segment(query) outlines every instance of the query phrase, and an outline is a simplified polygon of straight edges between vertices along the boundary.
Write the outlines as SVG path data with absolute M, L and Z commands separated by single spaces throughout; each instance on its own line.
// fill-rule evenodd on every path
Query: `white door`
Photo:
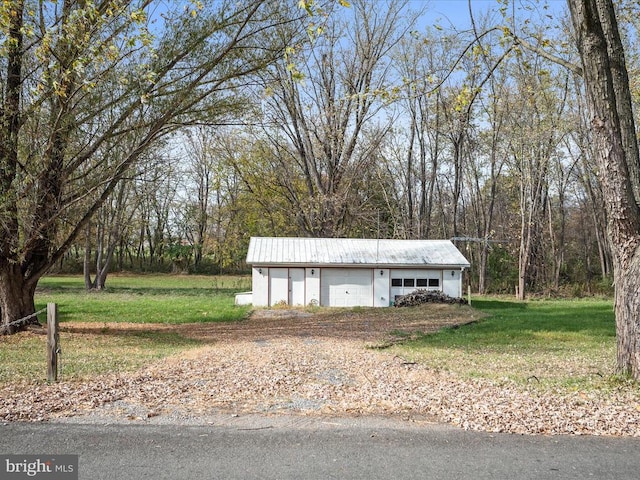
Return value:
M 289 268 L 289 305 L 305 305 L 305 272 L 304 268 Z
M 281 303 L 289 304 L 289 277 L 288 268 L 269 268 L 269 305 L 272 306 Z
M 373 287 L 372 270 L 368 269 L 323 269 L 321 280 L 321 305 L 326 306 L 348 307 L 357 306 L 373 306 Z

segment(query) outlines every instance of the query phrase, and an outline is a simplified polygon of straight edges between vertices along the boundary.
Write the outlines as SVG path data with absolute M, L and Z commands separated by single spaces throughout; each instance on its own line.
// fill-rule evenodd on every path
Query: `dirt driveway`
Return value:
M 224 417 L 291 415 L 337 417 L 366 415 L 398 418 L 409 421 L 443 422 L 474 430 L 536 434 L 599 434 L 640 436 L 640 406 L 637 399 L 620 392 L 589 396 L 582 392 L 554 393 L 505 381 L 455 378 L 451 373 L 408 361 L 390 349 L 369 348 L 387 345 L 415 331 L 427 332 L 477 320 L 481 314 L 466 306 L 430 305 L 421 308 L 391 309 L 321 310 L 313 313 L 289 310 L 258 310 L 247 320 L 231 324 L 199 324 L 152 327 L 174 331 L 203 341 L 204 346 L 153 363 L 133 373 L 116 373 L 85 382 L 63 382 L 31 388 L 12 386 L 0 389 L 0 417 L 6 420 L 159 423 L 201 423 Z M 140 329 L 150 326 L 74 324 L 63 327 L 78 333 L 107 328 Z
M 174 329 L 184 335 L 206 341 L 217 342 L 263 340 L 292 337 L 297 338 L 307 337 L 358 340 L 375 343 L 393 341 L 396 337 L 416 332 L 429 333 L 448 327 L 455 327 L 475 321 L 481 317 L 480 313 L 468 307 L 437 304 L 432 304 L 421 308 L 320 309 L 314 312 L 292 309 L 263 309 L 255 310 L 246 321 L 234 323 L 212 323 L 177 326 Z
M 467 306 L 436 304 L 418 308 L 319 309 L 312 311 L 286 308 L 274 309 L 258 309 L 252 312 L 247 319 L 239 322 L 221 323 L 200 323 L 176 325 L 107 322 L 98 324 L 77 322 L 61 325 L 62 332 L 74 333 L 97 334 L 107 331 L 117 332 L 130 331 L 172 331 L 189 338 L 194 338 L 206 343 L 241 342 L 282 338 L 303 338 L 308 337 L 358 340 L 379 344 L 383 344 L 415 332 L 428 333 L 435 332 L 443 328 L 454 327 L 477 321 L 483 315 Z

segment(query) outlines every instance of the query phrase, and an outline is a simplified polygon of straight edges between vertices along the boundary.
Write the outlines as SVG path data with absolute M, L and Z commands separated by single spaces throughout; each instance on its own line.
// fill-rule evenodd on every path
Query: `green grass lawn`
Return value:
M 90 292 L 85 291 L 82 276 L 55 276 L 42 278 L 35 296 L 36 309 L 40 310 L 48 303 L 57 303 L 61 328 L 60 339 L 62 354 L 60 359 L 62 379 L 83 379 L 105 373 L 134 370 L 154 360 L 166 357 L 191 348 L 203 345 L 196 339 L 184 337 L 177 332 L 154 328 L 152 324 L 173 325 L 188 323 L 234 321 L 246 318 L 251 307 L 234 305 L 234 293 L 250 290 L 250 277 L 179 276 L 159 275 L 112 275 L 108 278 L 106 291 Z M 21 381 L 41 383 L 46 381 L 46 335 L 42 332 L 24 332 L 14 336 L 0 336 L 0 384 Z M 65 332 L 65 324 L 77 324 L 81 322 L 95 323 L 97 327 L 87 331 Z M 115 323 L 142 324 L 137 328 L 111 328 L 107 324 Z M 41 314 L 40 323 L 46 323 L 46 314 Z
M 615 324 L 611 301 L 602 299 L 555 300 L 537 300 L 521 302 L 492 298 L 480 298 L 473 301 L 473 306 L 489 315 L 476 323 L 453 329 L 448 329 L 432 335 L 423 335 L 395 348 L 399 354 L 428 365 L 435 369 L 468 378 L 477 377 L 495 380 L 507 380 L 550 387 L 587 388 L 591 385 L 601 385 L 603 380 L 615 381 Z
M 108 277 L 106 290 L 98 292 L 85 291 L 82 277 L 72 276 L 43 277 L 36 293 L 36 309 L 40 310 L 48 303 L 57 303 L 60 322 L 109 322 L 164 323 L 173 324 L 237 320 L 246 317 L 249 307 L 234 306 L 234 294 L 246 290 L 250 290 L 250 277 L 240 277 L 180 276 L 160 275 L 112 275 Z

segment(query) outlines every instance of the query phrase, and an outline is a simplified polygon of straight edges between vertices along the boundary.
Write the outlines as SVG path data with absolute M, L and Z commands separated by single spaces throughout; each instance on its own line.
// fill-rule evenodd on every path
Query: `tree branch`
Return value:
M 582 76 L 583 72 L 582 68 L 578 65 L 570 62 L 558 56 L 551 53 L 544 49 L 532 44 L 526 40 L 519 37 L 513 32 L 509 31 L 509 33 L 512 37 L 515 45 L 519 45 L 531 51 L 552 62 L 562 66 L 568 69 L 577 75 Z

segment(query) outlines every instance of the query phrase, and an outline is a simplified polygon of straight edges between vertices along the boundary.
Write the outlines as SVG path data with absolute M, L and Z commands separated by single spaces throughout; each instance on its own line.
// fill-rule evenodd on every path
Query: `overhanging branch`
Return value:
M 519 37 L 512 32 L 509 32 L 513 39 L 515 45 L 519 45 L 531 51 L 552 62 L 562 66 L 568 69 L 577 75 L 582 76 L 583 72 L 582 68 L 578 65 L 568 61 L 558 56 L 553 54 L 548 51 L 533 44 Z

